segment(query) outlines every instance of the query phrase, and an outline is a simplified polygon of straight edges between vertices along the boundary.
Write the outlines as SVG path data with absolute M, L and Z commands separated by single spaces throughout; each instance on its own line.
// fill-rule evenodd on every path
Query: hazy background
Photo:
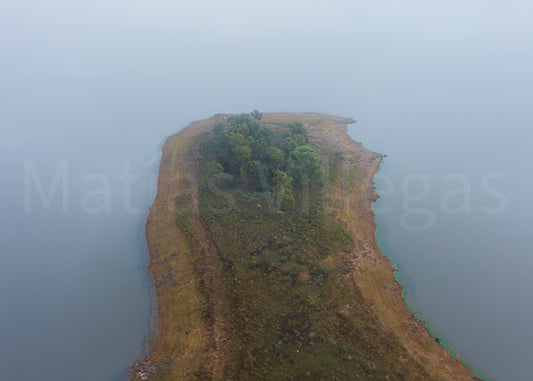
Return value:
M 473 367 L 496 380 L 528 380 L 533 370 L 533 307 L 531 223 L 531 132 L 533 91 L 532 4 L 525 1 L 449 1 L 434 5 L 424 1 L 229 1 L 47 1 L 0 1 L 0 266 L 0 380 L 114 380 L 140 355 L 150 313 L 149 280 L 142 266 L 147 263 L 143 222 L 154 193 L 160 147 L 165 137 L 192 122 L 219 113 L 262 111 L 314 111 L 353 117 L 359 121 L 350 133 L 371 149 L 388 154 L 377 182 L 384 195 L 377 205 L 382 247 L 400 268 L 409 303 L 425 317 L 437 333 Z M 418 232 L 409 228 L 425 223 L 411 208 L 430 210 L 436 221 Z M 471 194 L 471 207 L 450 214 L 451 208 L 464 206 L 464 194 Z M 44 196 L 51 195 L 49 208 L 39 193 L 39 185 Z M 485 211 L 502 206 L 496 214 Z

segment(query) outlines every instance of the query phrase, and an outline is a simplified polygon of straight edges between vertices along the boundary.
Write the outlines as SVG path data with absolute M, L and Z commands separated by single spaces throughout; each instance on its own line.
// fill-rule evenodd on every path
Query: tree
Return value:
M 263 191 L 268 189 L 268 184 L 266 174 L 268 172 L 268 168 L 263 164 L 259 161 L 249 161 L 245 168 L 241 168 L 241 179 L 250 189 L 254 189 L 257 191 Z
M 287 127 L 292 135 L 303 135 L 307 140 L 307 132 L 302 122 L 300 121 L 296 121 L 288 124 Z
M 230 162 L 234 173 L 240 173 L 241 169 L 245 169 L 248 164 L 251 160 L 252 156 L 252 150 L 249 141 L 241 134 L 236 133 L 232 132 L 228 132 L 225 136 L 228 147 L 231 154 Z
M 297 146 L 301 146 L 306 145 L 308 141 L 307 137 L 301 134 L 295 134 L 293 137 L 296 142 Z
M 253 153 L 253 159 L 256 160 L 263 161 L 266 157 L 269 146 L 269 144 L 265 138 L 261 136 L 261 138 L 256 139 L 251 142 L 251 146 Z
M 240 179 L 241 184 L 260 191 L 268 189 L 278 193 L 277 197 L 280 204 L 290 207 L 294 199 L 292 181 L 295 187 L 309 186 L 313 181 L 317 180 L 322 176 L 323 170 L 313 149 L 307 145 L 308 140 L 306 129 L 301 121 L 292 122 L 287 124 L 287 129 L 271 128 L 260 123 L 262 115 L 257 109 L 249 114 L 232 115 L 226 122 L 216 122 L 214 137 L 209 151 L 215 160 L 206 167 L 207 174 L 216 173 L 230 173 Z M 276 177 L 282 176 L 283 187 L 279 188 L 280 181 Z M 281 170 L 286 168 L 287 174 Z
M 260 111 L 254 109 L 251 113 L 251 116 L 255 119 L 259 121 L 262 119 L 263 114 L 259 112 Z
M 298 146 L 297 142 L 291 137 L 289 136 L 287 137 L 286 137 L 282 145 L 282 148 L 284 152 L 288 155 Z
M 224 171 L 224 169 L 220 162 L 213 160 L 206 164 L 207 172 L 208 176 L 211 176 L 225 172 Z
M 269 169 L 278 169 L 285 168 L 286 164 L 286 157 L 284 153 L 280 149 L 276 147 L 271 146 L 266 149 L 265 161 Z
M 324 172 L 323 168 L 319 163 L 319 159 L 314 150 L 310 147 L 306 145 L 295 148 L 290 154 L 288 161 L 288 167 L 289 173 L 294 179 L 294 181 L 297 186 L 304 187 L 310 186 L 312 182 L 321 178 Z
M 288 210 L 293 208 L 295 204 L 292 183 L 293 179 L 290 177 L 283 171 L 275 169 L 273 172 L 273 176 L 271 181 L 273 190 L 273 196 L 275 204 L 283 210 Z

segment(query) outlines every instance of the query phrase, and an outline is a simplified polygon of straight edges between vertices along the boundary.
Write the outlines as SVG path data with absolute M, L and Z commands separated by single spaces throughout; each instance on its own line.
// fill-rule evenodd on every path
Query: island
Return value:
M 148 355 L 132 366 L 131 378 L 135 380 L 480 380 L 469 367 L 451 354 L 409 309 L 402 296 L 402 286 L 394 277 L 395 269 L 380 251 L 375 239 L 376 227 L 371 203 L 378 197 L 373 181 L 383 156 L 366 149 L 347 135 L 347 127 L 353 119 L 314 113 L 254 113 L 233 115 L 220 114 L 194 123 L 166 140 L 161 158 L 157 194 L 146 222 L 146 234 L 150 256 L 149 270 L 153 276 L 158 311 L 157 334 Z

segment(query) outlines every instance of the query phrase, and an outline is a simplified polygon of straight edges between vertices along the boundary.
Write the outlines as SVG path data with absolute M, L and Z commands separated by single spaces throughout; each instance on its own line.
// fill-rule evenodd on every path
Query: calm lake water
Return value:
M 0 380 L 116 380 L 142 352 L 151 310 L 149 279 L 143 267 L 147 262 L 143 223 L 155 192 L 160 147 L 166 137 L 194 121 L 219 113 L 262 111 L 313 111 L 353 117 L 359 121 L 349 131 L 369 149 L 388 154 L 376 181 L 383 197 L 375 204 L 382 249 L 400 268 L 408 302 L 449 346 L 474 368 L 494 380 L 529 380 L 533 370 L 533 284 L 529 277 L 533 269 L 532 220 L 530 153 L 533 93 L 532 5 L 527 2 L 451 1 L 438 5 L 420 1 L 380 1 L 369 4 L 353 1 L 246 2 L 239 0 L 196 2 L 193 6 L 167 1 L 94 1 L 83 4 L 54 0 L 48 2 L 7 0 L 0 3 L 0 237 Z

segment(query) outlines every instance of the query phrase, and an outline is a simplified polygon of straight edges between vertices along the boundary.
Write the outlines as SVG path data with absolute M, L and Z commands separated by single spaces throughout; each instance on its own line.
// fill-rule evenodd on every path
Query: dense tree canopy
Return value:
M 225 123 L 220 123 L 215 126 L 215 133 L 210 150 L 216 160 L 209 163 L 208 172 L 213 173 L 221 171 L 231 174 L 244 186 L 260 191 L 271 191 L 276 202 L 282 209 L 289 209 L 294 203 L 293 186 L 297 188 L 309 187 L 321 178 L 323 171 L 320 161 L 314 150 L 309 146 L 307 132 L 302 122 L 296 121 L 280 127 L 267 126 L 261 123 L 262 114 L 255 110 L 250 114 L 243 114 L 231 116 Z
M 322 167 L 319 163 L 319 160 L 312 148 L 307 145 L 303 145 L 294 149 L 289 156 L 289 165 L 288 170 L 294 179 L 296 184 L 300 186 L 309 186 L 312 181 L 320 179 L 324 172 Z

